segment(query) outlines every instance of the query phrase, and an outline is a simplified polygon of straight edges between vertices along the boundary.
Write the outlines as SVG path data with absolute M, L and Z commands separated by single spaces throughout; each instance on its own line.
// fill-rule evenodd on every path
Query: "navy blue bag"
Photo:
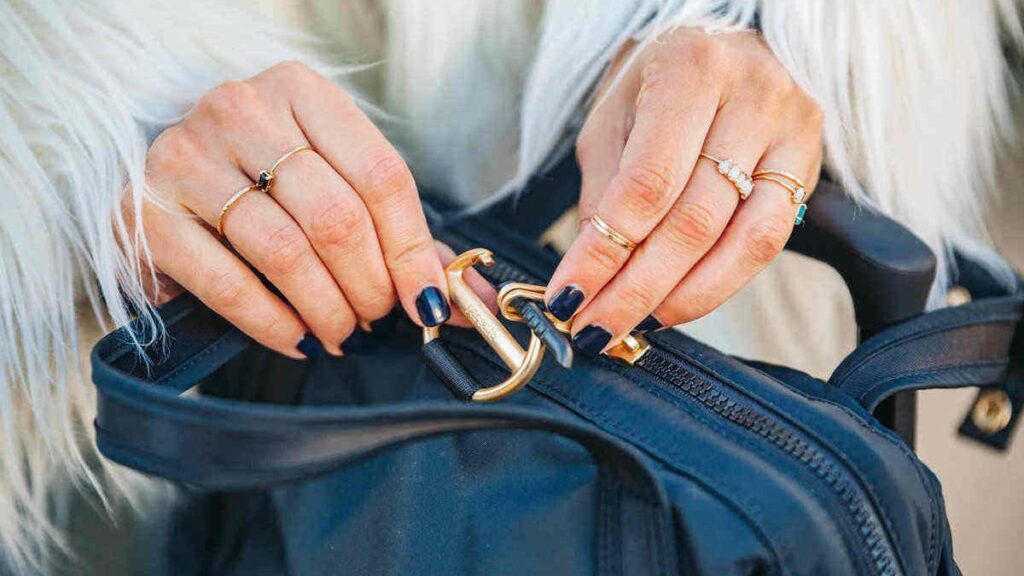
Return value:
M 853 226 L 841 195 L 824 184 L 811 207 L 815 216 L 793 245 L 832 262 L 849 280 L 862 330 L 876 331 L 825 382 L 791 369 L 732 358 L 672 330 L 649 336 L 651 347 L 635 364 L 579 358 L 570 370 L 546 360 L 524 389 L 499 403 L 464 402 L 465 385 L 499 382 L 509 370 L 475 331 L 444 328 L 442 353 L 423 358 L 421 331 L 399 314 L 346 344 L 346 357 L 295 362 L 256 345 L 190 296 L 179 298 L 160 310 L 169 336 L 143 360 L 123 328 L 105 337 L 93 352 L 94 380 L 98 388 L 97 442 L 102 453 L 116 462 L 182 485 L 165 556 L 143 569 L 150 574 L 585 574 L 902 575 L 957 574 L 939 482 L 900 438 L 873 418 L 871 409 L 896 392 L 928 387 L 991 386 L 1009 393 L 1019 408 L 1022 291 L 1008 292 L 964 260 L 960 280 L 976 297 L 969 304 L 905 318 L 906 300 L 921 305 L 930 279 L 918 274 L 934 264 L 905 231 L 866 211 Z M 555 254 L 534 242 L 529 214 L 535 195 L 524 197 L 517 212 L 445 219 L 432 214 L 435 234 L 458 251 L 484 245 L 494 251 L 497 265 L 480 271 L 496 284 L 512 281 L 542 284 L 558 262 Z M 539 189 L 576 185 L 571 170 L 536 182 Z M 509 326 L 522 343 L 530 336 L 527 326 Z M 198 386 L 201 395 L 181 394 Z

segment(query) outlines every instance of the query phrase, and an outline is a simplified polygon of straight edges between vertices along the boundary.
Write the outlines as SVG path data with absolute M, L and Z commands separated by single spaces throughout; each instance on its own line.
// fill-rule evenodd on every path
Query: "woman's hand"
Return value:
M 776 182 L 759 179 L 751 196 L 742 202 L 737 187 L 702 152 L 720 159 L 735 159 L 749 175 L 760 169 L 782 170 L 800 177 L 811 192 L 820 169 L 822 114 L 813 100 L 799 89 L 755 32 L 709 35 L 695 29 L 679 29 L 644 50 L 610 92 L 599 97 L 578 138 L 577 154 L 583 177 L 580 205 L 581 229 L 547 287 L 546 301 L 551 312 L 563 320 L 575 314 L 573 340 L 584 353 L 596 354 L 634 330 L 647 330 L 688 322 L 711 312 L 757 274 L 782 250 L 793 227 L 797 208 L 788 189 Z M 632 251 L 613 240 L 590 220 L 594 215 L 637 246 Z M 619 74 L 614 66 L 604 81 Z
M 331 354 L 341 354 L 340 345 L 359 324 L 365 326 L 388 313 L 398 300 L 412 319 L 423 325 L 438 325 L 450 318 L 440 254 L 431 237 L 412 177 L 402 158 L 343 90 L 299 63 L 282 63 L 244 81 L 226 83 L 205 94 L 183 122 L 166 130 L 153 144 L 147 158 L 148 183 L 162 202 L 144 202 L 143 219 L 154 267 L 260 343 L 289 356 L 302 358 L 298 344 L 311 332 Z M 313 149 L 294 154 L 280 164 L 268 192 L 256 190 L 242 195 L 223 216 L 223 239 L 216 230 L 223 206 L 235 192 L 253 183 L 283 155 L 302 144 Z M 257 270 L 279 291 L 273 293 L 258 277 Z M 176 205 L 199 217 L 183 215 Z

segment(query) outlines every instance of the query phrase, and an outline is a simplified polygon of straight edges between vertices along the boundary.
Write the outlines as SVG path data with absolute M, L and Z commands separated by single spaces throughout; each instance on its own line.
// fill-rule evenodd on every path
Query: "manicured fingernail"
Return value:
M 307 332 L 297 345 L 297 349 L 306 356 L 311 359 L 321 356 L 325 351 L 318 339 Z
M 634 328 L 634 332 L 641 332 L 641 333 L 659 329 L 663 327 L 663 325 L 654 315 L 648 315 L 645 319 Z
M 612 334 L 599 325 L 589 325 L 580 331 L 573 339 L 573 344 L 585 354 L 592 357 L 598 356 L 611 339 Z
M 440 325 L 449 319 L 451 314 L 450 306 L 439 289 L 433 286 L 428 286 L 422 290 L 416 299 L 416 306 L 421 322 L 426 326 L 430 327 Z
M 567 285 L 560 290 L 547 304 L 547 308 L 555 317 L 561 321 L 566 321 L 570 319 L 580 306 L 584 299 L 584 295 L 582 291 L 574 285 Z

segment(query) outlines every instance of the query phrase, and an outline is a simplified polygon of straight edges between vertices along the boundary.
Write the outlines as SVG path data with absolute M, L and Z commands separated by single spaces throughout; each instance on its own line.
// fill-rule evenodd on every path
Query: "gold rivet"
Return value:
M 972 298 L 971 293 L 964 287 L 960 285 L 950 288 L 946 295 L 946 301 L 948 306 L 958 306 L 969 303 Z
M 971 412 L 972 421 L 979 430 L 986 434 L 991 435 L 1001 431 L 1009 425 L 1012 415 L 1012 403 L 1006 392 L 1000 389 L 992 389 L 981 393 L 978 397 Z

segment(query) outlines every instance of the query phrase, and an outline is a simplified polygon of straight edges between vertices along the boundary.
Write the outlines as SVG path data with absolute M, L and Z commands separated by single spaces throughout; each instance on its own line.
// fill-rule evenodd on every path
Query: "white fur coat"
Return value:
M 284 59 L 301 59 L 357 88 L 382 110 L 381 123 L 407 156 L 418 179 L 468 205 L 482 205 L 509 194 L 559 148 L 571 144 L 571 132 L 607 62 L 626 40 L 650 41 L 667 26 L 692 25 L 721 30 L 749 25 L 756 11 L 766 39 L 799 84 L 816 97 L 826 114 L 827 165 L 856 197 L 900 219 L 936 248 L 985 245 L 981 214 L 986 199 L 994 152 L 1009 125 L 1004 45 L 1021 37 L 1015 0 L 504 0 L 322 0 L 302 3 L 262 0 L 261 6 L 228 0 L 122 1 L 11 0 L 0 4 L 0 572 L 35 573 L 61 544 L 61 529 L 51 521 L 53 484 L 75 482 L 106 497 L 125 492 L 106 469 L 91 465 L 91 400 L 80 349 L 90 343 L 82 327 L 98 320 L 102 328 L 127 323 L 131 307 L 144 302 L 135 257 L 146 253 L 144 231 L 131 237 L 118 213 L 124 189 L 137 207 L 145 187 L 144 158 L 151 138 L 183 115 L 203 92 L 225 80 L 245 77 Z M 378 66 L 346 77 L 344 66 L 379 62 Z M 722 317 L 718 334 L 731 337 L 729 317 Z

